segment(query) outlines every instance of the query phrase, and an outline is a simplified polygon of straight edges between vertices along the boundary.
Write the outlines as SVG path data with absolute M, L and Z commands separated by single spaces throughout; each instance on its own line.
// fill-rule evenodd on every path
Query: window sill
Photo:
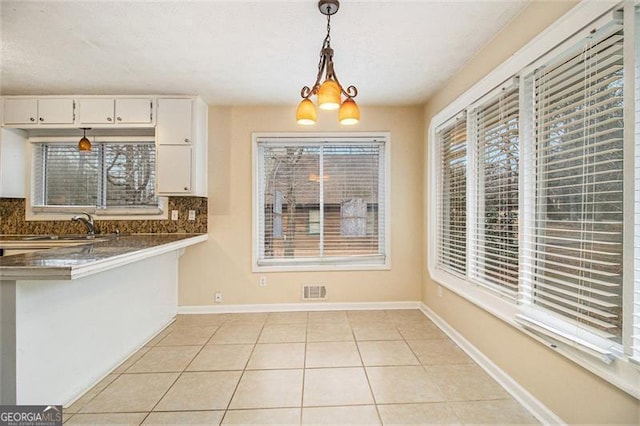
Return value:
M 390 270 L 391 266 L 389 262 L 382 264 L 363 264 L 353 263 L 349 264 L 343 263 L 330 263 L 298 264 L 285 264 L 257 265 L 254 261 L 253 268 L 253 272 L 312 272 L 335 271 L 379 271 Z

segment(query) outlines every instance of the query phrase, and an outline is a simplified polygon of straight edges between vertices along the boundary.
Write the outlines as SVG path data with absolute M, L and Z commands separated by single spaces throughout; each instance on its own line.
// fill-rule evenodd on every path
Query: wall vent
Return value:
M 302 300 L 326 300 L 327 296 L 326 286 L 322 285 L 303 285 Z

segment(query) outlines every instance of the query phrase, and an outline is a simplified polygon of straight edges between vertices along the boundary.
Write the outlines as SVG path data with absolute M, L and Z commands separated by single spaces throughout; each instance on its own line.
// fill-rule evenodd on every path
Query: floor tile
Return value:
M 145 425 L 218 425 L 222 419 L 225 411 L 178 411 L 176 412 L 151 412 L 142 424 Z
M 264 327 L 260 335 L 258 342 L 261 343 L 275 343 L 298 342 L 305 342 L 307 325 L 306 324 L 271 324 L 267 323 Z
M 387 319 L 394 324 L 398 325 L 407 324 L 414 324 L 419 325 L 430 321 L 420 310 L 416 309 L 399 309 L 397 310 L 386 310 Z
M 174 327 L 168 335 L 157 343 L 157 346 L 178 345 L 204 345 L 211 337 L 217 329 L 217 326 L 209 327 Z
M 357 310 L 355 311 L 347 311 L 347 315 L 349 320 L 352 325 L 356 324 L 377 323 L 387 323 L 389 320 L 385 311 L 383 310 Z
M 474 362 L 465 352 L 449 339 L 430 339 L 428 340 L 409 340 L 407 342 L 420 361 L 423 365 L 442 364 L 466 364 Z
M 401 366 L 399 367 L 367 367 L 367 372 L 376 403 L 380 404 L 399 403 L 428 402 L 436 402 L 445 401 L 444 397 L 433 380 L 429 377 L 421 366 Z
M 398 331 L 395 326 L 391 325 L 354 325 L 353 330 L 356 340 L 402 340 L 403 338 Z
M 275 312 L 267 314 L 266 324 L 307 324 L 308 314 L 305 310 L 305 312 Z
M 169 325 L 162 330 L 162 331 L 155 335 L 152 339 L 147 342 L 144 346 L 150 347 L 154 346 L 167 336 L 169 334 L 172 332 L 175 326 L 175 321 L 174 323 Z
M 86 392 L 71 405 L 63 409 L 63 413 L 77 413 L 110 384 L 120 375 L 117 374 L 109 374 Z
M 408 340 L 425 339 L 446 339 L 447 337 L 438 327 L 429 323 L 425 323 L 421 324 L 406 324 L 398 325 L 397 328 L 400 333 L 404 339 Z
M 305 343 L 274 343 L 272 344 L 256 344 L 246 368 L 249 369 L 275 369 L 298 368 L 303 368 L 305 360 Z
M 200 346 L 155 346 L 146 353 L 134 364 L 125 372 L 130 373 L 142 373 L 165 372 L 179 372 L 183 371 L 200 350 Z
M 361 405 L 359 406 L 316 407 L 304 407 L 302 415 L 302 424 L 309 425 L 317 424 L 340 425 L 381 425 L 376 409 L 375 405 Z
M 308 343 L 306 347 L 306 368 L 331 367 L 351 367 L 362 366 L 362 364 L 357 346 L 354 342 L 316 342 L 312 343 Z
M 209 342 L 215 344 L 247 344 L 256 343 L 257 340 L 262 328 L 262 325 L 252 324 L 235 324 L 229 325 L 225 324 L 218 329 Z
M 234 395 L 230 405 L 230 409 L 251 408 L 269 408 L 276 407 L 280 408 L 293 407 L 300 407 L 302 395 L 303 370 L 267 370 L 245 371 Z
M 313 324 L 336 323 L 348 325 L 348 319 L 346 311 L 312 311 L 308 313 L 308 323 Z
M 63 413 L 62 423 L 64 424 L 68 422 L 74 415 L 73 413 Z
M 250 344 L 241 345 L 231 344 L 222 344 L 218 345 L 206 345 L 193 360 L 186 370 L 191 371 L 242 370 L 244 369 L 253 349 L 254 345 Z
M 263 325 L 267 319 L 268 313 L 235 313 L 233 314 L 228 314 L 227 324 L 233 324 L 238 325 L 243 324 L 247 325 L 251 324 L 256 325 Z
M 348 324 L 336 323 L 320 323 L 316 324 L 309 324 L 307 330 L 307 342 L 345 341 L 352 341 L 354 340 L 352 328 Z
M 217 410 L 226 408 L 242 373 L 239 371 L 226 371 L 222 372 L 189 372 L 183 373 L 154 409 L 154 411 L 206 410 Z
M 452 402 L 451 407 L 463 423 L 471 424 L 472 423 L 497 424 L 511 425 L 515 424 L 524 425 L 540 424 L 536 418 L 515 401 L 511 399 L 503 400 Z
M 378 409 L 381 417 L 384 424 L 398 424 L 431 425 L 435 424 L 448 425 L 462 424 L 448 404 L 443 402 L 439 403 L 399 404 L 382 405 L 378 405 Z
M 419 365 L 420 363 L 407 344 L 403 341 L 359 341 L 358 345 L 363 362 L 365 366 L 388 366 L 411 365 Z
M 136 362 L 145 354 L 152 348 L 150 347 L 143 347 L 121 363 L 117 368 L 113 370 L 112 374 L 119 374 L 123 373 Z
M 150 411 L 176 379 L 179 375 L 176 373 L 144 373 L 142 374 L 125 374 L 121 375 L 82 409 L 81 413 L 134 412 Z
M 365 404 L 373 404 L 373 400 L 370 389 L 364 369 L 360 368 L 333 368 L 307 369 L 305 372 L 303 406 L 314 406 L 350 405 Z
M 179 327 L 200 327 L 219 326 L 223 324 L 228 318 L 228 314 L 182 314 L 176 316 L 176 320 L 174 322 L 174 326 Z
M 457 365 L 441 365 L 425 366 L 426 371 L 442 391 L 449 401 L 487 400 L 490 399 L 505 399 L 509 397 L 505 390 L 500 386 L 478 366 L 474 364 L 461 364 Z
M 142 412 L 140 413 L 111 413 L 89 414 L 76 414 L 64 424 L 68 425 L 139 425 L 146 416 L 147 412 Z
M 300 408 L 273 408 L 269 409 L 257 409 L 235 410 L 228 410 L 225 415 L 222 425 L 230 424 L 251 425 L 273 424 L 280 425 L 288 425 L 299 424 L 300 420 Z

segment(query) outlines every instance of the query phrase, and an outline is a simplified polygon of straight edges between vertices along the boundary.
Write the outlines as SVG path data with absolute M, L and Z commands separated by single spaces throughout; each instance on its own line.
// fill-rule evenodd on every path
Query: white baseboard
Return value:
M 200 314 L 223 313 L 248 313 L 271 312 L 313 311 L 350 310 L 382 310 L 405 309 L 420 309 L 420 302 L 414 301 L 403 301 L 399 302 L 377 302 L 343 303 L 310 302 L 302 303 L 264 304 L 220 305 L 178 306 L 178 314 Z
M 463 350 L 486 372 L 495 380 L 516 400 L 533 415 L 544 424 L 554 424 L 563 425 L 565 424 L 558 416 L 513 379 L 513 378 L 501 369 L 465 338 L 428 307 L 424 303 L 420 303 L 419 309 L 430 319 L 450 338 Z

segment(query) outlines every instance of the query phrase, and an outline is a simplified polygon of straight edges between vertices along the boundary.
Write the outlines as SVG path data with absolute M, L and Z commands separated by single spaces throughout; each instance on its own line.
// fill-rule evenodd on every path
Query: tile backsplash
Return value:
M 96 226 L 100 233 L 113 233 L 117 229 L 122 233 L 132 234 L 139 233 L 207 233 L 207 197 L 169 197 L 169 220 L 96 220 Z M 83 225 L 77 222 L 57 220 L 47 221 L 25 221 L 25 198 L 0 198 L 0 234 L 36 234 L 55 234 L 60 235 L 85 233 L 86 231 Z M 171 210 L 179 210 L 179 220 L 175 221 L 170 220 Z M 196 221 L 188 221 L 188 210 L 196 210 Z

